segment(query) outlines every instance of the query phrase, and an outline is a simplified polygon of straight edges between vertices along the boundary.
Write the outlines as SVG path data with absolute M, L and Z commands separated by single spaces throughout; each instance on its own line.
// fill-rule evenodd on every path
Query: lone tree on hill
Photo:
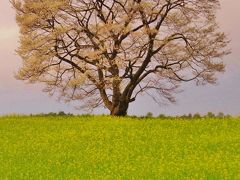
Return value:
M 16 11 L 16 20 L 20 28 L 20 46 L 17 52 L 23 60 L 23 64 L 17 75 L 18 78 L 32 83 L 41 82 L 46 85 L 44 90 L 51 94 L 55 93 L 67 101 L 81 100 L 86 108 L 94 108 L 102 105 L 110 110 L 111 115 L 126 115 L 130 103 L 135 101 L 136 97 L 143 92 L 150 94 L 155 90 L 158 94 L 157 100 L 166 99 L 174 103 L 173 96 L 181 82 L 194 81 L 198 84 L 212 83 L 216 82 L 215 73 L 225 71 L 221 58 L 229 53 L 227 47 L 228 41 L 224 33 L 220 32 L 216 20 L 216 10 L 220 7 L 219 0 L 151 0 L 146 1 L 140 0 L 22 0 L 10 0 Z

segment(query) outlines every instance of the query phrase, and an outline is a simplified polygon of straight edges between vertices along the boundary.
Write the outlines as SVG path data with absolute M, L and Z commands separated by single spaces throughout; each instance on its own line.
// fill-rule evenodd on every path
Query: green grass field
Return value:
M 192 120 L 174 119 L 175 120 L 148 119 L 115 118 L 107 116 L 79 117 L 70 117 L 59 116 L 55 117 L 4 117 L 0 118 L 0 179 L 212 179 L 240 179 L 240 119 L 207 119 Z

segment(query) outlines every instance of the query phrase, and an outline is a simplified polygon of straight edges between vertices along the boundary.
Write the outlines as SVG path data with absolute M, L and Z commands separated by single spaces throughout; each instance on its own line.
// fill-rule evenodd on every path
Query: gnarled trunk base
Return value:
M 119 105 L 113 108 L 112 109 L 110 114 L 113 116 L 126 116 L 127 114 L 127 112 L 129 104 L 127 103 L 120 103 Z

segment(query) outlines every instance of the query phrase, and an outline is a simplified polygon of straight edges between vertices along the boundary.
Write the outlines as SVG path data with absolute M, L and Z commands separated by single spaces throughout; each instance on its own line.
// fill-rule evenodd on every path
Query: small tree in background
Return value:
M 187 116 L 187 118 L 192 118 L 193 116 L 190 112 Z
M 163 119 L 167 118 L 168 117 L 164 114 L 159 114 L 158 118 Z
M 223 112 L 219 112 L 217 116 L 219 118 L 224 118 L 224 116 L 225 116 Z
M 112 115 L 126 115 L 130 103 L 134 102 L 138 95 L 145 92 L 150 94 L 155 90 L 154 100 L 160 102 L 164 99 L 174 102 L 174 94 L 181 82 L 194 81 L 198 84 L 215 83 L 216 79 L 213 75 L 217 72 L 224 72 L 224 66 L 220 59 L 228 53 L 226 46 L 228 42 L 224 33 L 220 32 L 215 17 L 216 11 L 219 7 L 219 0 L 154 0 L 150 1 L 136 0 L 46 0 L 11 0 L 13 6 L 16 10 L 16 19 L 20 29 L 20 45 L 17 52 L 23 60 L 23 64 L 17 76 L 20 79 L 32 83 L 43 82 L 46 86 L 44 90 L 51 94 L 56 93 L 67 101 L 81 100 L 85 108 L 95 108 L 101 106 L 107 107 Z
M 201 115 L 199 113 L 195 113 L 193 116 L 193 118 L 197 119 L 201 118 Z
M 208 112 L 206 116 L 208 118 L 214 118 L 215 116 L 215 114 L 211 112 Z
M 148 112 L 146 115 L 147 118 L 152 118 L 153 117 L 153 113 L 152 112 Z

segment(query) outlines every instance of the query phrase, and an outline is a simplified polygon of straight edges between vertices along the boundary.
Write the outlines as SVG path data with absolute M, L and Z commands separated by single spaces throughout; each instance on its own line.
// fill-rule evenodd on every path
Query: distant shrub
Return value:
M 177 116 L 177 118 L 188 119 L 192 119 L 193 117 L 194 116 L 190 113 L 187 115 L 185 114 L 181 116 Z M 173 118 L 174 118 L 174 117 L 173 116 Z
M 82 117 L 91 117 L 95 115 L 89 114 L 88 113 L 86 114 L 79 115 Z
M 43 115 L 48 116 L 57 116 L 57 113 L 51 112 L 48 113 Z
M 71 113 L 66 113 L 63 111 L 59 111 L 58 113 L 54 112 L 45 113 L 31 114 L 29 115 L 32 116 L 75 116 Z
M 152 118 L 153 117 L 153 113 L 152 112 L 148 112 L 146 115 L 147 118 Z
M 184 115 L 178 117 L 184 119 L 188 118 L 188 116 L 184 114 Z
M 159 114 L 158 118 L 163 119 L 167 118 L 167 116 L 163 114 Z
M 138 116 L 134 115 L 127 115 L 126 117 L 134 119 L 140 118 Z
M 214 113 L 210 112 L 208 112 L 206 116 L 206 118 L 212 118 L 216 117 Z
M 59 111 L 58 114 L 60 116 L 65 116 L 67 114 L 63 111 Z
M 223 118 L 232 118 L 232 116 L 228 114 L 223 116 L 225 117 Z
M 224 118 L 224 116 L 225 116 L 223 112 L 219 112 L 217 116 L 219 118 Z
M 193 116 L 193 118 L 197 119 L 201 118 L 201 115 L 199 113 L 195 113 Z
M 188 118 L 193 118 L 193 116 L 190 112 L 187 117 Z

